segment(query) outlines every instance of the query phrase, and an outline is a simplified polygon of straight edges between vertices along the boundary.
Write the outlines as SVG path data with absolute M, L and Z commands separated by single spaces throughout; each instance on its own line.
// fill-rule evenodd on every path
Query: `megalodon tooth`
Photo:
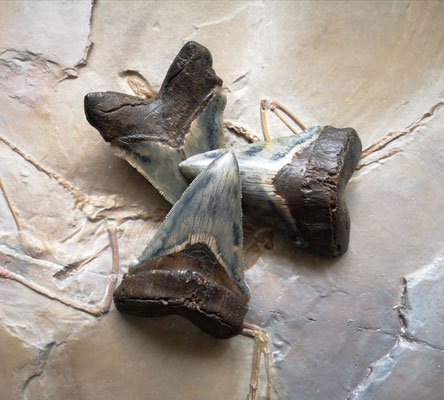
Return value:
M 298 247 L 307 248 L 319 253 L 330 256 L 337 256 L 344 253 L 348 247 L 350 231 L 350 219 L 344 196 L 345 186 L 355 170 L 360 157 L 362 147 L 360 139 L 355 130 L 351 128 L 339 129 L 329 126 L 323 127 L 312 127 L 299 134 L 231 149 L 238 160 L 240 172 L 244 206 L 253 217 L 284 232 Z M 190 181 L 225 150 L 220 149 L 193 156 L 180 164 L 180 170 Z
M 114 294 L 114 300 L 118 311 L 145 316 L 157 316 L 169 314 L 177 314 L 186 317 L 202 330 L 218 338 L 228 338 L 241 333 L 250 295 L 250 291 L 244 280 L 242 253 L 242 224 L 241 193 L 238 164 L 232 152 L 225 152 L 216 159 L 197 177 L 172 208 L 169 214 L 137 261 L 124 276 L 121 284 Z
M 126 160 L 135 168 L 171 203 L 176 202 L 188 186 L 187 182 L 178 170 L 178 163 L 193 155 L 224 146 L 223 123 L 223 113 L 226 102 L 226 95 L 222 87 L 222 81 L 215 73 L 212 67 L 212 57 L 208 49 L 198 43 L 190 41 L 184 45 L 170 66 L 159 92 L 154 98 L 146 99 L 115 92 L 94 92 L 86 95 L 84 101 L 85 114 L 89 123 L 99 131 L 105 141 L 110 142 L 115 154 Z

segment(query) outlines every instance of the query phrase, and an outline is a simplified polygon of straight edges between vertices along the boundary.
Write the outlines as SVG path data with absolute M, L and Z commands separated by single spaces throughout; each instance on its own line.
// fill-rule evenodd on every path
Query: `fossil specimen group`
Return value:
M 153 184 L 166 199 L 174 206 L 152 240 L 128 272 L 114 295 L 115 304 L 120 311 L 146 316 L 178 314 L 187 318 L 207 333 L 219 338 L 227 338 L 242 333 L 250 292 L 244 280 L 242 256 L 242 210 L 253 218 L 284 233 L 297 246 L 330 256 L 338 256 L 346 251 L 349 242 L 350 222 L 344 196 L 344 189 L 358 163 L 361 152 L 361 141 L 352 128 L 337 129 L 330 126 L 309 128 L 298 134 L 224 150 L 223 115 L 226 99 L 221 80 L 213 71 L 211 54 L 206 48 L 194 42 L 187 42 L 169 68 L 159 93 L 143 98 L 114 92 L 90 93 L 85 97 L 85 111 L 87 119 L 111 145 L 117 155 L 125 159 Z M 263 117 L 264 136 L 269 139 Z

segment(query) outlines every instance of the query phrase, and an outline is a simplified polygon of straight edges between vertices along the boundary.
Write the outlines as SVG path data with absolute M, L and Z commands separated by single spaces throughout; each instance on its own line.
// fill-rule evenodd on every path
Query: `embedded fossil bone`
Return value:
M 238 161 L 240 170 L 244 204 L 253 216 L 266 224 L 277 228 L 287 234 L 298 247 L 306 247 L 316 252 L 331 256 L 340 255 L 347 250 L 349 240 L 350 220 L 344 196 L 344 189 L 355 169 L 361 153 L 361 142 L 356 132 L 352 128 L 340 129 L 327 126 L 310 128 L 300 134 L 260 143 L 256 143 L 232 149 Z M 225 150 L 216 150 L 193 156 L 180 164 L 180 170 L 190 181 Z
M 255 400 L 259 382 L 259 374 L 261 355 L 263 355 L 266 375 L 265 399 L 270 400 L 271 381 L 270 370 L 270 354 L 268 344 L 269 337 L 267 331 L 260 328 L 252 324 L 245 322 L 244 325 L 244 329 L 242 335 L 252 338 L 255 340 L 253 352 L 252 365 L 250 381 L 250 390 L 246 400 Z
M 265 141 L 271 140 L 266 121 L 266 111 L 269 110 L 273 112 L 286 126 L 291 131 L 296 134 L 298 133 L 290 123 L 282 116 L 278 110 L 282 111 L 288 117 L 304 131 L 308 128 L 302 123 L 298 117 L 291 112 L 288 108 L 278 101 L 274 99 L 262 99 L 260 103 L 260 113 L 261 125 Z
M 0 278 L 13 280 L 50 299 L 52 299 L 78 310 L 80 310 L 95 316 L 99 316 L 108 312 L 112 302 L 112 295 L 114 291 L 118 276 L 119 268 L 119 252 L 115 226 L 108 226 L 108 232 L 112 254 L 112 267 L 102 301 L 97 305 L 92 305 L 83 303 L 78 300 L 62 294 L 50 288 L 41 285 L 35 282 L 25 274 L 20 274 L 15 271 L 2 267 L 0 269 Z M 15 258 L 18 269 L 26 270 L 31 263 L 38 261 L 40 268 L 40 273 L 51 266 L 53 263 L 41 260 L 36 260 L 31 257 L 19 253 L 5 245 L 0 243 L 0 262 L 7 260 L 4 264 L 9 264 L 10 260 Z
M 212 67 L 212 58 L 210 52 L 203 46 L 195 42 L 188 42 L 183 47 L 170 66 L 159 93 L 154 98 L 142 98 L 115 92 L 97 92 L 86 94 L 84 102 L 85 112 L 88 122 L 99 131 L 105 141 L 111 142 L 111 146 L 116 155 L 125 159 L 155 186 L 170 203 L 176 202 L 188 185 L 178 169 L 178 163 L 193 155 L 224 146 L 223 123 L 222 115 L 226 102 L 226 95 L 221 86 L 223 82 L 215 73 Z
M 187 318 L 204 331 L 218 338 L 227 338 L 241 333 L 250 293 L 243 276 L 242 245 L 241 196 L 238 165 L 232 152 L 226 152 L 210 164 L 206 170 L 199 175 L 176 203 L 150 243 L 139 258 L 137 263 L 131 267 L 114 295 L 115 304 L 119 311 L 146 316 L 155 316 L 169 314 L 178 314 Z

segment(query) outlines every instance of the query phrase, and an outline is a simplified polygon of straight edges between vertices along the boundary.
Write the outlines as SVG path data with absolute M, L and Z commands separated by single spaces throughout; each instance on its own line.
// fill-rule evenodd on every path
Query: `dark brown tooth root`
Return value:
M 344 190 L 358 163 L 362 148 L 361 142 L 355 130 L 351 128 L 337 129 L 327 125 L 322 130 L 318 139 L 300 153 L 296 155 L 292 162 L 283 167 L 275 177 L 274 184 L 276 191 L 285 201 L 307 246 L 315 251 L 326 255 L 337 256 L 344 253 L 348 247 L 350 231 L 350 219 L 344 196 Z
M 126 275 L 123 282 L 115 294 L 115 303 L 119 311 L 145 316 L 158 316 L 176 314 L 187 318 L 205 332 L 217 338 L 228 338 L 241 333 L 243 326 L 243 320 L 248 308 L 244 297 L 206 246 L 198 244 L 185 247 L 183 251 L 156 259 L 149 262 L 149 268 L 145 268 L 132 275 Z
M 86 94 L 84 102 L 85 113 L 90 124 L 99 130 L 104 140 L 111 141 L 118 138 L 120 142 L 130 143 L 152 141 L 164 143 L 171 147 L 176 148 L 182 146 L 192 123 L 207 105 L 213 96 L 213 90 L 222 85 L 222 80 L 217 77 L 212 67 L 212 58 L 210 52 L 203 46 L 195 42 L 188 42 L 183 47 L 172 63 L 167 73 L 160 90 L 156 97 L 148 99 L 144 99 L 117 92 L 100 92 Z
M 189 185 L 179 171 L 178 166 L 186 157 L 224 146 L 223 123 L 223 113 L 226 102 L 226 98 L 221 79 L 217 77 L 212 67 L 212 58 L 210 52 L 205 47 L 194 42 L 188 42 L 182 48 L 170 67 L 159 92 L 155 97 L 146 99 L 115 92 L 90 93 L 85 96 L 84 103 L 85 112 L 88 122 L 99 131 L 104 140 L 111 143 L 111 148 L 117 156 L 123 158 L 141 173 L 170 203 L 174 204 Z

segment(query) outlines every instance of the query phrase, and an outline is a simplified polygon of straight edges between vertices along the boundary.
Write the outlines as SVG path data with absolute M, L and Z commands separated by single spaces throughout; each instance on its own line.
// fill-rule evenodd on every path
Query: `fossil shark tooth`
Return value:
M 219 148 L 224 146 L 223 125 L 223 113 L 226 102 L 226 95 L 221 86 L 223 82 L 215 73 L 212 67 L 212 58 L 210 52 L 203 46 L 195 42 L 188 42 L 183 47 L 170 66 L 157 97 L 146 99 L 115 92 L 95 92 L 87 94 L 84 101 L 85 114 L 89 123 L 99 131 L 105 141 L 110 142 L 115 154 L 126 160 L 144 176 L 171 203 L 176 202 L 189 185 L 178 170 L 178 164 L 192 155 Z
M 266 142 L 259 142 L 232 149 L 239 163 L 243 196 L 243 202 L 247 212 L 268 225 L 275 227 L 287 234 L 298 247 L 307 248 L 319 253 L 331 256 L 337 256 L 345 252 L 348 247 L 350 230 L 350 220 L 344 196 L 345 186 L 356 168 L 361 152 L 361 142 L 355 130 L 351 128 L 339 129 L 328 126 L 310 128 L 300 134 L 280 138 Z M 193 156 L 180 164 L 180 170 L 190 181 L 215 158 L 219 157 L 224 150 L 217 150 Z
M 242 256 L 242 225 L 241 194 L 238 164 L 232 152 L 225 152 L 208 166 L 194 181 L 175 204 L 155 235 L 134 266 L 130 268 L 113 297 L 118 311 L 146 316 L 157 316 L 169 314 L 177 314 L 186 317 L 202 330 L 218 338 L 227 338 L 241 333 L 250 293 L 244 279 Z

